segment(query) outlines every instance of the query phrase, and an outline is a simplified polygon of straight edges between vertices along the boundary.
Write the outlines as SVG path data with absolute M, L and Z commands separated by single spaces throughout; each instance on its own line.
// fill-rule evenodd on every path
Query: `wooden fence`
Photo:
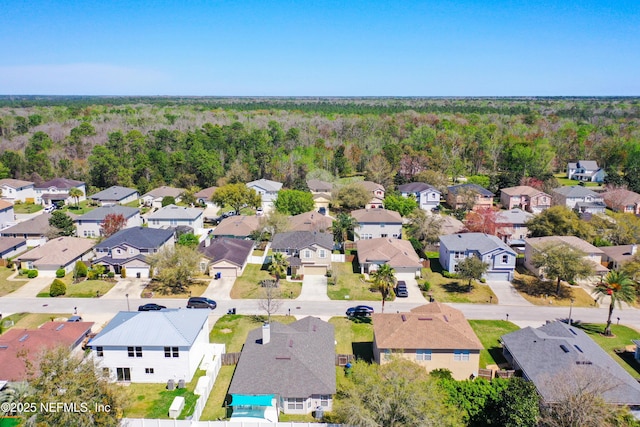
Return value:
M 335 363 L 336 366 L 344 366 L 348 363 L 352 362 L 355 358 L 356 357 L 352 354 L 336 354 Z
M 240 352 L 235 352 L 237 353 L 225 353 L 221 355 L 222 366 L 226 366 L 233 365 L 237 364 L 241 354 Z

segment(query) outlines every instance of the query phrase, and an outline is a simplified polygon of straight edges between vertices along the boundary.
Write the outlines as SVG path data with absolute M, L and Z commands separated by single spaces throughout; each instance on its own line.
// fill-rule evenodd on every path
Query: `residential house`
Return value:
M 414 308 L 409 313 L 376 313 L 372 315 L 372 320 L 374 333 L 373 344 L 374 360 L 381 365 L 387 363 L 394 357 L 405 358 L 423 367 L 429 372 L 435 369 L 448 369 L 455 380 L 462 380 L 477 376 L 480 362 L 480 352 L 483 346 L 461 311 L 442 303 L 434 302 Z
M 590 214 L 604 213 L 606 209 L 603 195 L 597 193 L 585 187 L 579 186 L 564 186 L 552 190 L 553 205 L 565 206 L 571 209 L 575 210 L 579 213 L 592 213 Z
M 25 238 L 7 237 L 0 237 L 0 259 L 6 260 L 15 256 L 27 250 L 27 241 Z
M 530 186 L 515 186 L 501 189 L 501 194 L 500 201 L 503 207 L 508 210 L 515 208 L 519 208 L 535 214 L 539 213 L 547 209 L 551 206 L 552 198 L 549 194 Z
M 120 205 L 106 205 L 88 212 L 75 218 L 74 220 L 76 227 L 77 236 L 88 237 L 97 237 L 103 235 L 102 226 L 107 215 L 122 215 L 126 221 L 124 228 L 138 227 L 142 226 L 142 221 L 139 209 Z
M 374 238 L 376 239 L 358 240 L 356 243 L 358 258 L 361 273 L 370 273 L 378 269 L 380 265 L 386 264 L 390 266 L 395 270 L 396 274 L 406 273 L 410 273 L 419 278 L 421 274 L 422 262 L 410 242 L 406 240 L 386 238 Z
M 331 267 L 331 254 L 334 246 L 332 234 L 328 233 L 303 231 L 288 232 L 278 233 L 273 236 L 271 248 L 274 252 L 280 252 L 290 256 L 288 259 L 291 271 L 291 275 L 325 275 Z
M 354 230 L 355 234 L 354 239 L 356 241 L 360 239 L 384 238 L 388 237 L 400 239 L 402 235 L 402 219 L 399 213 L 395 211 L 388 210 L 381 208 L 376 209 L 360 209 L 351 212 L 351 216 L 358 222 L 358 227 Z
M 0 188 L 2 200 L 8 201 L 13 203 L 17 202 L 28 203 L 35 203 L 35 196 L 34 183 L 29 181 L 7 178 L 3 179 L 0 179 Z
M 331 202 L 332 198 L 333 184 L 329 182 L 313 179 L 307 181 L 307 185 L 313 196 L 315 210 L 318 211 L 324 208 L 325 214 L 329 212 L 329 206 Z
M 27 247 L 34 247 L 42 245 L 48 240 L 47 236 L 51 229 L 49 222 L 51 215 L 50 213 L 43 213 L 0 231 L 0 235 L 3 237 L 23 238 L 27 240 Z
M 194 198 L 195 197 L 198 204 L 202 205 L 206 205 L 208 207 L 217 207 L 217 205 L 211 201 L 213 194 L 218 187 L 212 186 L 199 191 L 194 194 Z
M 14 210 L 14 205 L 10 202 L 4 200 L 0 200 L 0 230 L 4 229 L 16 224 Z
M 640 215 L 640 194 L 634 192 L 626 189 L 618 188 L 616 189 L 610 189 L 603 193 L 604 202 L 606 206 L 616 212 L 629 213 Z
M 461 233 L 466 227 L 463 222 L 451 215 L 439 215 L 442 221 L 441 226 L 440 235 L 445 235 Z
M 567 178 L 585 182 L 603 182 L 606 175 L 604 169 L 599 167 L 596 161 L 581 160 L 575 163 L 569 162 L 567 165 Z
M 204 222 L 203 209 L 195 208 L 182 207 L 171 204 L 164 207 L 149 215 L 147 219 L 148 225 L 151 228 L 173 228 L 181 226 L 189 226 L 193 233 L 197 235 L 202 234 L 204 227 Z
M 245 240 L 221 237 L 213 239 L 209 236 L 199 244 L 198 250 L 201 254 L 200 271 L 208 274 L 212 277 L 237 277 L 242 275 L 255 246 L 255 242 L 251 240 Z
M 329 209 L 332 199 L 332 195 L 329 193 L 314 193 L 312 196 L 314 203 L 314 210 L 321 212 L 324 208 L 324 213 L 325 215 L 329 213 Z
M 92 263 L 106 266 L 108 271 L 112 268 L 116 274 L 121 274 L 122 268 L 125 268 L 127 278 L 149 278 L 151 269 L 146 257 L 154 254 L 165 248 L 173 247 L 175 242 L 174 230 L 147 228 L 149 227 L 132 227 L 121 230 L 97 244 L 94 248 L 96 259 Z
M 228 217 L 222 220 L 218 226 L 210 233 L 214 238 L 225 237 L 241 239 L 249 239 L 253 233 L 260 229 L 260 218 L 256 216 L 237 215 Z
M 47 206 L 54 204 L 62 204 L 69 205 L 86 200 L 86 186 L 85 182 L 64 178 L 57 178 L 35 185 L 34 187 L 36 198 L 35 203 Z M 73 188 L 76 188 L 82 192 L 82 194 L 77 200 L 69 195 L 69 191 Z
M 370 209 L 381 208 L 385 207 L 383 202 L 385 195 L 385 188 L 380 184 L 370 181 L 362 181 L 357 183 L 365 188 L 372 196 L 371 200 L 365 205 L 365 209 Z
M 315 179 L 307 180 L 307 185 L 311 193 L 331 193 L 333 189 L 333 184 L 329 182 L 324 181 Z
M 581 251 L 585 253 L 585 258 L 593 263 L 597 275 L 605 275 L 609 270 L 602 265 L 602 259 L 604 252 L 599 248 L 575 236 L 548 236 L 546 237 L 529 238 L 525 239 L 525 255 L 524 264 L 526 268 L 535 274 L 541 275 L 544 271 L 535 267 L 532 262 L 533 256 L 536 252 L 548 246 L 555 246 L 564 244 L 570 247 Z
M 440 236 L 439 259 L 441 266 L 446 270 L 452 273 L 456 272 L 458 268 L 457 264 L 462 260 L 472 256 L 476 256 L 489 265 L 487 272 L 482 276 L 488 280 L 512 280 L 516 264 L 516 252 L 508 246 L 501 240 L 498 237 L 481 233 L 464 233 L 442 236 Z
M 210 310 L 167 309 L 158 311 L 119 312 L 89 344 L 92 356 L 98 361 L 104 372 L 108 372 L 111 378 L 120 382 L 147 383 L 165 383 L 170 380 L 187 382 L 191 381 L 201 361 L 210 350 L 208 320 Z
M 177 188 L 166 186 L 161 186 L 150 191 L 145 194 L 141 197 L 142 203 L 146 206 L 157 208 L 162 208 L 162 201 L 164 197 L 173 197 L 176 203 L 180 202 L 182 196 L 186 190 L 182 188 Z
M 526 222 L 533 218 L 533 214 L 518 208 L 513 208 L 509 210 L 497 212 L 495 221 L 496 229 L 496 235 L 502 240 L 509 245 L 524 245 L 524 240 L 528 234 L 528 229 L 526 225 Z
M 280 412 L 287 414 L 309 414 L 320 406 L 325 411 L 332 410 L 333 396 L 336 392 L 335 343 L 334 325 L 314 317 L 307 317 L 287 325 L 277 322 L 265 323 L 262 327 L 250 331 L 244 345 L 228 391 L 232 396 L 232 404 L 237 399 L 241 400 L 243 396 L 252 397 L 266 396 L 275 398 Z
M 246 184 L 248 188 L 254 189 L 257 193 L 261 195 L 262 201 L 262 207 L 265 212 L 271 210 L 274 206 L 274 202 L 277 197 L 278 193 L 282 187 L 282 183 L 262 178 L 258 180 L 250 182 Z
M 409 197 L 414 198 L 418 204 L 419 208 L 429 212 L 431 212 L 438 207 L 440 203 L 441 193 L 438 189 L 428 184 L 420 182 L 413 182 L 411 183 L 405 184 L 398 186 L 398 190 L 403 197 Z
M 598 248 L 603 252 L 601 260 L 602 264 L 606 266 L 611 270 L 618 270 L 626 263 L 633 259 L 637 252 L 637 244 L 632 244 L 630 245 L 608 246 Z
M 137 201 L 140 195 L 136 189 L 118 186 L 113 186 L 88 197 L 93 201 L 102 205 L 102 206 L 106 206 L 118 204 L 122 205 Z
M 315 211 L 312 211 L 289 217 L 288 231 L 310 231 L 327 232 L 332 226 L 332 219 Z
M 38 375 L 38 361 L 43 350 L 62 346 L 73 350 L 79 347 L 91 331 L 94 322 L 65 322 L 53 321 L 44 323 L 38 328 L 32 329 L 12 328 L 0 335 L 0 380 L 13 382 L 26 381 L 30 379 L 30 369 L 33 375 Z M 27 366 L 31 365 L 29 370 Z
M 64 269 L 66 274 L 72 272 L 77 261 L 87 261 L 92 259 L 94 255 L 93 250 L 94 242 L 90 240 L 76 237 L 58 237 L 48 241 L 43 245 L 20 255 L 15 259 L 20 265 L 20 269 L 37 269 L 40 276 L 47 277 L 55 277 L 57 269 Z
M 449 186 L 446 198 L 447 204 L 453 209 L 473 209 L 473 210 L 484 207 L 493 207 L 493 202 L 494 194 L 488 190 L 476 184 L 458 184 L 460 185 Z
M 592 376 L 593 381 L 602 381 L 604 374 L 607 381 L 612 381 L 612 386 L 604 387 L 600 396 L 605 402 L 617 405 L 636 406 L 640 405 L 640 384 L 615 361 L 581 329 L 559 321 L 554 321 L 537 328 L 527 327 L 502 336 L 503 354 L 513 369 L 522 372 L 522 377 L 533 383 L 545 403 L 561 402 L 566 396 L 559 395 L 561 389 L 568 391 L 570 386 L 579 387 L 573 380 L 582 376 Z M 563 381 L 562 387 L 558 387 L 558 381 Z

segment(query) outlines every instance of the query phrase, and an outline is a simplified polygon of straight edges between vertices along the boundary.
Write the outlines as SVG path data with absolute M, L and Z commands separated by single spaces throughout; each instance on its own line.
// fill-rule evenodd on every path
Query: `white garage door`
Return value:
M 327 270 L 326 266 L 305 266 L 304 269 L 304 275 L 326 275 Z
M 511 273 L 507 272 L 489 272 L 485 274 L 485 276 L 486 280 L 491 281 L 491 280 L 495 280 L 510 281 L 511 279 Z
M 149 268 L 135 267 L 126 267 L 126 274 L 127 278 L 148 278 L 149 276 Z
M 215 275 L 216 273 L 220 273 L 221 277 L 237 277 L 237 269 L 228 267 L 227 268 L 223 267 L 218 267 L 220 268 L 212 268 L 212 274 Z

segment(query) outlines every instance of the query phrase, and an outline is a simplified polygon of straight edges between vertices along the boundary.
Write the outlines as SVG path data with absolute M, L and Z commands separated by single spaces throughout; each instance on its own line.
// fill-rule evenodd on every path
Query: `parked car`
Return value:
M 407 286 L 405 281 L 398 281 L 396 287 L 395 291 L 396 297 L 408 297 L 408 291 Z
M 46 213 L 50 213 L 56 210 L 56 206 L 52 204 L 44 208 L 44 212 Z
M 166 309 L 166 307 L 158 304 L 152 303 L 148 303 L 138 307 L 138 311 L 156 311 L 164 309 Z
M 371 316 L 374 312 L 374 311 L 373 307 L 364 305 L 360 305 L 353 307 L 349 307 L 346 312 L 346 316 L 349 317 L 367 317 Z
M 327 212 L 325 207 L 320 207 L 318 211 L 320 214 L 325 215 L 326 215 Z
M 73 315 L 67 319 L 67 322 L 79 322 L 83 321 L 82 317 L 78 315 Z
M 187 308 L 205 308 L 214 309 L 217 307 L 217 303 L 210 299 L 203 297 L 192 297 L 188 299 Z
M 264 214 L 264 212 L 263 208 L 260 207 L 256 209 L 256 216 L 263 216 Z

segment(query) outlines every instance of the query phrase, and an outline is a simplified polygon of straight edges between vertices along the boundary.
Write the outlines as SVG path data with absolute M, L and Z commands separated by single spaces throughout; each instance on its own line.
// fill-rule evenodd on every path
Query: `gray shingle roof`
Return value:
M 51 213 L 43 213 L 27 220 L 19 223 L 11 227 L 2 230 L 1 233 L 4 236 L 12 236 L 13 234 L 20 235 L 42 235 L 47 233 L 50 228 L 49 221 L 51 217 Z
M 182 207 L 171 204 L 162 208 L 147 217 L 150 220 L 168 220 L 175 219 L 194 220 L 198 218 L 203 215 L 203 210 L 195 208 Z
M 176 198 L 182 195 L 186 190 L 183 188 L 177 188 L 166 186 L 161 186 L 150 191 L 142 196 L 143 198 L 148 197 L 154 198 L 167 197 L 167 196 Z
M 315 244 L 321 247 L 331 250 L 333 249 L 333 234 L 327 233 L 304 231 L 294 231 L 292 232 L 285 232 L 276 234 L 273 238 L 272 245 L 272 249 L 276 250 L 293 249 L 300 249 L 307 248 Z
M 588 372 L 605 372 L 607 376 L 616 381 L 616 386 L 604 392 L 603 397 L 609 403 L 632 405 L 640 405 L 640 384 L 617 363 L 597 344 L 581 330 L 575 327 L 556 321 L 537 328 L 528 327 L 502 336 L 503 344 L 527 378 L 533 382 L 541 395 L 550 403 L 557 399 L 550 384 L 554 376 L 578 369 Z
M 465 184 L 461 184 L 447 187 L 450 193 L 456 194 L 459 192 L 464 190 L 474 192 L 486 197 L 494 197 L 494 194 L 488 190 L 476 184 L 470 183 Z
M 398 212 L 380 208 L 374 208 L 372 209 L 361 209 L 352 211 L 351 215 L 358 223 L 363 224 L 367 223 L 372 224 L 380 223 L 391 224 L 402 224 L 402 217 Z
M 282 188 L 283 184 L 279 182 L 273 181 L 262 178 L 257 180 L 247 183 L 247 187 L 258 187 L 268 192 L 278 192 Z
M 310 190 L 314 192 L 331 192 L 333 188 L 333 184 L 329 182 L 324 181 L 315 179 L 311 179 L 307 181 L 307 185 Z
M 110 249 L 125 243 L 133 247 L 140 249 L 148 248 L 153 249 L 160 247 L 173 236 L 174 231 L 170 229 L 159 229 L 144 227 L 133 227 L 120 230 L 94 247 L 97 249 Z
M 207 240 L 200 243 L 197 250 L 206 257 L 214 262 L 227 261 L 238 266 L 243 266 L 247 258 L 252 252 L 255 242 L 251 240 L 244 240 L 222 237 L 211 240 L 208 246 L 206 246 Z
M 398 190 L 402 193 L 418 193 L 429 190 L 434 191 L 441 193 L 436 188 L 428 184 L 420 182 L 414 182 L 410 183 L 404 184 L 398 186 Z
M 19 188 L 28 187 L 34 185 L 34 183 L 30 181 L 27 181 L 9 178 L 4 178 L 6 179 L 0 179 L 0 186 L 3 185 L 17 189 Z
M 580 197 L 581 198 L 588 196 L 596 198 L 602 198 L 603 196 L 585 187 L 576 185 L 577 186 L 565 186 L 557 188 L 552 190 L 552 192 L 571 198 L 576 198 Z
M 76 218 L 76 220 L 81 221 L 103 221 L 106 216 L 110 214 L 114 214 L 117 215 L 121 214 L 127 219 L 139 214 L 139 210 L 136 208 L 118 205 L 114 205 L 110 206 L 104 206 L 97 208 L 82 215 Z
M 84 182 L 65 178 L 55 178 L 53 179 L 34 186 L 34 188 L 39 189 L 47 189 L 53 187 L 62 190 L 68 190 L 85 184 Z
M 262 344 L 262 328 L 257 328 L 250 332 L 244 346 L 229 389 L 230 394 L 276 394 L 286 397 L 306 397 L 316 394 L 333 395 L 336 391 L 335 350 L 334 326 L 315 317 L 307 317 L 289 325 L 274 322 L 270 323 L 270 343 Z
M 107 201 L 117 201 L 125 199 L 133 194 L 137 194 L 137 190 L 130 188 L 118 186 L 113 186 L 90 196 L 90 199 L 96 200 Z
M 501 224 L 523 224 L 530 219 L 531 219 L 535 216 L 528 212 L 516 208 L 508 211 L 499 211 L 496 216 L 496 223 Z
M 203 326 L 208 319 L 209 310 L 200 310 L 178 309 L 176 310 L 168 310 L 144 312 L 119 312 L 89 344 L 93 347 L 98 346 L 192 346 Z
M 578 165 L 586 170 L 593 171 L 595 171 L 599 169 L 598 165 L 596 161 L 582 160 L 578 161 Z
M 490 252 L 497 249 L 501 249 L 507 251 L 515 256 L 515 252 L 501 240 L 495 236 L 482 233 L 463 233 L 461 234 L 453 234 L 444 236 L 440 236 L 440 243 L 446 247 L 449 251 L 458 251 L 475 250 L 482 254 Z
M 16 247 L 23 246 L 26 250 L 26 239 L 22 238 L 6 237 L 0 237 L 0 253 L 1 253 Z

